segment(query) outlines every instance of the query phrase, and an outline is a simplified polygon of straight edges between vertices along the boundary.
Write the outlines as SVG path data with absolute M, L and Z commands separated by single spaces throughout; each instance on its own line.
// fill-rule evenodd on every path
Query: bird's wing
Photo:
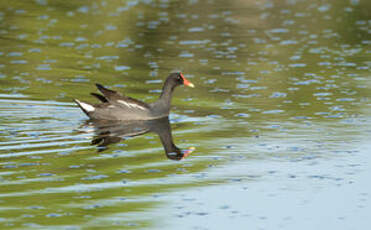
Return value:
M 98 83 L 96 83 L 96 85 L 99 91 L 103 94 L 105 98 L 109 101 L 125 97 L 126 96 L 124 96 L 117 92 L 106 88 L 100 84 Z
M 145 110 L 149 109 L 149 105 L 141 101 L 121 94 L 115 91 L 108 89 L 101 85 L 97 83 L 96 85 L 98 89 L 103 95 L 96 94 L 92 94 L 96 97 L 103 102 L 109 102 L 111 105 L 116 106 L 130 110 Z
M 99 100 L 104 103 L 109 101 L 107 99 L 107 98 L 100 94 L 96 93 L 91 93 L 91 95 L 95 97 Z

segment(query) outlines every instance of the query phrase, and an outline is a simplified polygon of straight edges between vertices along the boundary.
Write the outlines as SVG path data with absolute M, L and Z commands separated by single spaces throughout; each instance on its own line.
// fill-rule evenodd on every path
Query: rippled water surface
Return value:
M 371 200 L 371 140 L 370 15 L 371 3 L 365 0 L 329 1 L 290 0 L 286 1 L 198 0 L 179 1 L 165 0 L 101 1 L 23 0 L 25 1 L 0 1 L 0 229 L 311 229 L 366 229 L 370 226 Z M 158 97 L 164 78 L 173 71 L 180 71 L 197 86 L 193 89 L 179 86 L 174 94 L 170 126 L 174 144 L 187 153 L 187 157 L 177 158 L 164 152 L 161 132 L 151 129 L 145 134 L 121 139 L 109 138 L 109 147 L 98 143 L 101 134 L 73 102 L 73 98 L 94 102 L 89 92 L 94 92 L 96 82 L 147 102 L 152 102 Z

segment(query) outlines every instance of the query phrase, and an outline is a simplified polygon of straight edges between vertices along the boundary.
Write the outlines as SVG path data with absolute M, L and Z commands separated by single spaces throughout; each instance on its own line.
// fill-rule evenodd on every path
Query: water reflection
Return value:
M 96 135 L 92 141 L 92 145 L 97 145 L 99 152 L 106 150 L 108 146 L 112 144 L 117 143 L 127 138 L 142 135 L 147 133 L 152 132 L 156 133 L 159 137 L 164 148 L 167 157 L 172 160 L 181 160 L 190 155 L 194 151 L 194 147 L 191 147 L 185 150 L 181 150 L 174 144 L 172 136 L 170 123 L 168 116 L 160 119 L 139 121 L 117 121 L 95 120 L 88 122 L 94 126 Z

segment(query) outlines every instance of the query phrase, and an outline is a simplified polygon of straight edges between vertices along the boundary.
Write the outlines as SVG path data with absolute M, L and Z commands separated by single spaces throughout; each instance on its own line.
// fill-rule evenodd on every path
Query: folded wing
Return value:
M 96 85 L 98 89 L 103 95 L 96 94 L 92 94 L 96 97 L 101 101 L 104 102 L 108 102 L 114 106 L 118 106 L 121 108 L 125 108 L 129 110 L 145 110 L 149 109 L 149 108 L 148 104 L 130 97 L 123 95 L 115 91 L 108 89 L 101 85 L 97 83 Z

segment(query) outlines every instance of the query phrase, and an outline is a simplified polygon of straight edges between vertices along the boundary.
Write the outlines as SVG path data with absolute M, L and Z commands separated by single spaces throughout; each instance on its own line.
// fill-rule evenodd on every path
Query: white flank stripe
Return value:
M 142 110 L 145 110 L 145 108 L 136 104 L 129 104 L 132 105 L 134 107 L 138 108 Z
M 130 103 L 128 103 L 122 100 L 120 100 L 116 101 L 127 106 L 130 108 L 133 108 L 131 107 L 136 108 L 143 110 L 145 110 L 145 108 L 136 104 Z
M 130 105 L 126 102 L 122 100 L 118 100 L 118 102 L 127 106 L 130 107 Z

